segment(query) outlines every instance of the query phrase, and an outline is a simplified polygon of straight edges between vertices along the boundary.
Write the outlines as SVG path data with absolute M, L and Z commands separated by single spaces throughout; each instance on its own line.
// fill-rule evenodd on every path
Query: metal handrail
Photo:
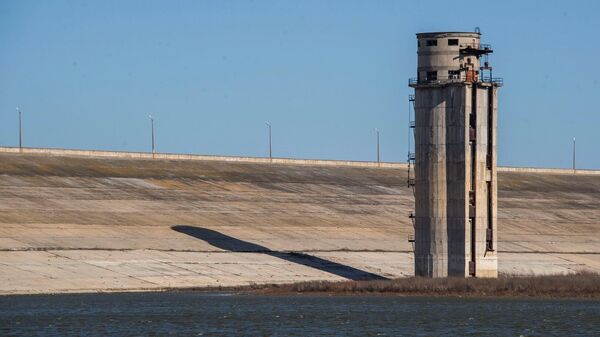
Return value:
M 469 48 L 481 50 L 491 50 L 492 48 L 493 47 L 489 44 L 475 43 L 468 43 L 464 44 L 460 44 L 459 47 L 460 48 L 462 49 Z
M 470 79 L 468 81 L 466 76 L 463 74 L 461 76 L 457 76 L 439 77 L 435 79 L 428 79 L 408 78 L 408 86 L 423 84 L 441 84 L 450 83 L 473 82 Z M 499 86 L 503 86 L 503 78 L 495 77 L 482 77 L 480 76 L 475 79 L 475 82 L 493 83 Z
M 466 81 L 466 77 L 463 73 L 461 76 L 455 76 L 439 77 L 439 76 L 435 79 L 425 79 L 413 78 L 409 78 L 409 85 L 424 84 L 441 82 L 439 83 L 458 82 L 462 82 Z
M 495 85 L 502 86 L 504 83 L 503 78 L 495 77 L 483 77 L 479 80 L 482 82 L 489 83 L 497 84 Z
M 417 78 L 409 78 L 408 81 L 409 86 L 412 85 L 418 84 L 419 82 Z

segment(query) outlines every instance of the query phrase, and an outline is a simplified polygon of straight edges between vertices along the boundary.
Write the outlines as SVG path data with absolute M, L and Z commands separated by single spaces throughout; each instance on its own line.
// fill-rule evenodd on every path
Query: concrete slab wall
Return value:
M 448 222 L 453 222 L 459 215 L 464 219 L 465 149 L 464 138 L 464 88 L 460 86 L 440 86 L 427 88 L 417 88 L 415 96 L 415 243 L 415 270 L 417 275 L 424 276 L 442 277 L 448 275 Z M 454 249 L 453 258 L 457 257 Z
M 417 275 L 433 277 L 462 276 L 497 277 L 497 255 L 494 249 L 496 237 L 493 233 L 497 231 L 496 212 L 497 184 L 495 132 L 496 128 L 496 87 L 478 84 L 449 84 L 437 86 L 416 86 L 415 91 L 415 267 Z M 474 140 L 470 139 L 470 129 L 474 130 Z M 490 234 L 491 242 L 487 242 Z
M 262 163 L 191 160 L 162 160 L 9 153 L 0 153 L 0 293 L 29 293 L 143 290 L 270 283 L 286 283 L 309 280 L 337 280 L 357 278 L 372 274 L 388 278 L 410 276 L 414 274 L 413 247 L 407 239 L 414 229 L 408 215 L 414 208 L 413 191 L 406 186 L 406 170 L 394 168 L 372 168 L 343 166 L 267 165 Z M 499 172 L 499 272 L 515 274 L 569 273 L 583 270 L 600 271 L 600 176 L 517 172 Z M 195 227 L 199 235 L 173 229 L 179 225 Z
M 476 138 L 475 143 L 476 159 L 475 172 L 476 180 L 474 189 L 475 193 L 475 231 L 474 235 L 475 245 L 475 258 L 470 260 L 475 261 L 475 277 L 497 277 L 497 250 L 488 248 L 487 236 L 488 228 L 491 228 L 492 241 L 491 246 L 496 247 L 497 220 L 497 214 L 494 209 L 497 203 L 496 145 L 495 141 L 497 106 L 497 88 L 490 86 L 483 86 L 477 85 L 469 87 L 471 93 L 476 92 L 477 96 L 477 103 L 475 116 L 476 120 Z M 470 245 L 473 238 L 470 234 L 465 245 Z M 467 102 L 467 111 L 471 111 L 471 105 Z M 491 163 L 487 163 L 487 156 L 490 156 Z M 490 125 L 489 113 L 493 114 Z M 489 90 L 492 90 L 491 98 Z

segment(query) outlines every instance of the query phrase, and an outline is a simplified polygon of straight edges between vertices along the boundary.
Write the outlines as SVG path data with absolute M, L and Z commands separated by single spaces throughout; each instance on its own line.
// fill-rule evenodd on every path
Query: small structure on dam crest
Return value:
M 414 178 L 409 176 L 409 184 L 415 188 L 415 214 L 411 214 L 414 224 L 415 275 L 433 277 L 457 276 L 462 277 L 497 277 L 497 192 L 496 147 L 497 92 L 503 81 L 493 77 L 488 57 L 492 50 L 491 46 L 479 43 L 481 34 L 477 32 L 442 32 L 417 34 L 418 46 L 418 61 L 417 78 L 409 79 L 409 86 L 416 90 L 409 98 L 414 107 L 414 119 L 409 126 L 414 130 L 415 144 L 414 154 L 409 151 L 409 163 L 414 166 Z

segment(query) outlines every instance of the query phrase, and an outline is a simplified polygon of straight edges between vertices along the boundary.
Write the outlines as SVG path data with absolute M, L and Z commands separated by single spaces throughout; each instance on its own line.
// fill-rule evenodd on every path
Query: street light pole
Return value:
M 152 152 L 153 156 L 155 152 L 155 143 L 154 126 L 154 120 L 152 116 L 150 115 L 149 114 L 149 118 L 151 121 L 151 144 Z
M 264 123 L 268 126 L 268 131 L 269 149 L 269 158 L 272 162 L 272 142 L 271 127 L 271 123 L 269 122 Z
M 375 131 L 376 131 L 377 145 L 377 163 L 380 163 L 380 133 L 379 129 L 376 128 Z
M 19 107 L 16 108 L 16 109 L 18 113 L 19 123 L 19 148 L 21 152 L 22 150 L 22 113 Z
M 576 173 L 576 139 L 577 138 L 573 137 L 573 142 L 572 159 L 573 173 Z

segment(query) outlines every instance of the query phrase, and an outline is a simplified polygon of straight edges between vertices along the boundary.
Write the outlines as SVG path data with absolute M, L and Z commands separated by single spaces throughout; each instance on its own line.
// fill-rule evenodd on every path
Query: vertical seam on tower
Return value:
M 477 156 L 477 111 L 477 85 L 473 81 L 472 86 L 471 108 L 470 125 L 474 130 L 475 138 L 470 139 L 471 155 L 471 189 L 470 194 L 472 194 L 472 199 L 470 195 L 469 214 L 471 229 L 470 262 L 469 271 L 469 275 L 476 276 L 476 195 L 477 187 L 476 189 L 477 178 L 476 174 Z M 472 206 L 473 211 L 470 210 Z
M 486 159 L 487 163 L 487 168 L 490 172 L 490 178 L 487 184 L 487 203 L 488 221 L 486 235 L 486 251 L 494 251 L 493 238 L 494 238 L 493 225 L 494 220 L 493 217 L 493 183 L 494 185 L 493 176 L 493 149 L 494 127 L 493 123 L 494 117 L 494 113 L 493 109 L 494 103 L 494 87 L 492 83 L 488 90 L 488 135 L 487 140 L 488 142 Z

